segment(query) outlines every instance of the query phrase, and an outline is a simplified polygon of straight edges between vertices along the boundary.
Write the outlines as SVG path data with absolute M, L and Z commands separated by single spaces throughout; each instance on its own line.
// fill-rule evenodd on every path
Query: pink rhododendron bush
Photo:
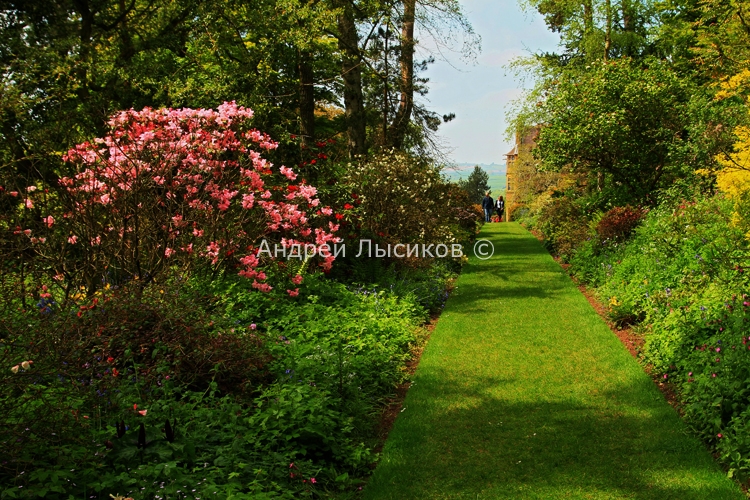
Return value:
M 284 247 L 291 254 L 293 248 L 307 248 L 309 254 L 316 253 L 317 264 L 328 270 L 334 259 L 329 245 L 339 240 L 334 235 L 338 227 L 328 216 L 333 212 L 321 204 L 314 186 L 309 185 L 290 168 L 274 165 L 262 156 L 278 146 L 269 136 L 251 127 L 252 111 L 233 102 L 219 106 L 217 110 L 197 109 L 150 109 L 124 111 L 111 116 L 108 135 L 79 145 L 67 152 L 63 159 L 78 165 L 77 174 L 59 179 L 67 196 L 61 220 L 65 223 L 65 250 L 80 254 L 82 258 L 74 267 L 68 260 L 59 271 L 70 278 L 78 275 L 91 289 L 105 273 L 113 281 L 135 278 L 150 280 L 166 268 L 174 266 L 185 268 L 204 264 L 213 268 L 230 267 L 252 281 L 252 287 L 269 292 L 276 284 L 269 281 L 269 269 L 274 263 L 275 252 L 260 252 L 262 248 Z M 286 273 L 287 286 L 296 288 L 300 264 Z M 51 229 L 61 218 L 45 214 L 44 224 Z M 285 268 L 287 262 L 277 260 L 274 269 Z M 33 203 L 31 196 L 18 201 Z

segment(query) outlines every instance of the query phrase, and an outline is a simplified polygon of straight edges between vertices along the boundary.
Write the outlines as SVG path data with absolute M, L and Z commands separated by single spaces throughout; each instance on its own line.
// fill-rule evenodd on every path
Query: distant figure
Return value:
M 482 201 L 482 207 L 484 211 L 485 217 L 485 222 L 490 222 L 494 208 L 494 201 L 490 196 L 490 192 L 488 191 Z
M 503 222 L 504 208 L 505 203 L 502 195 L 497 199 L 496 204 L 496 209 L 499 221 L 499 222 Z

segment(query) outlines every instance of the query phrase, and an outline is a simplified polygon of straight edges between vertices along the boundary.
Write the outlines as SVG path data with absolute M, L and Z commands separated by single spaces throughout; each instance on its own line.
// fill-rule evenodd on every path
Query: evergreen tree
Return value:
M 470 200 L 474 203 L 481 203 L 484 196 L 490 189 L 488 184 L 489 176 L 482 168 L 477 165 L 469 175 L 466 180 L 460 180 L 459 185 L 468 193 Z

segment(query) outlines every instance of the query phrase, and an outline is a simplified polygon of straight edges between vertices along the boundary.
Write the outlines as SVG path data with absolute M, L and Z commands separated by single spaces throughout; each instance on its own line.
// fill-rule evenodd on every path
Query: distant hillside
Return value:
M 474 163 L 460 163 L 448 168 L 443 171 L 446 176 L 452 181 L 456 181 L 462 178 L 466 178 L 477 165 L 489 174 L 489 183 L 494 195 L 500 194 L 505 191 L 506 171 L 506 165 L 494 163 L 490 164 Z

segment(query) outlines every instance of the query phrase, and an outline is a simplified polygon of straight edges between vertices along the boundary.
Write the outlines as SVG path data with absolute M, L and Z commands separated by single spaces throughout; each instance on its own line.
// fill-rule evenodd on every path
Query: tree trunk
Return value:
M 635 32 L 635 19 L 634 6 L 632 0 L 622 0 L 622 7 L 623 28 L 625 32 Z M 632 44 L 632 40 L 626 38 L 625 55 L 632 57 L 633 55 Z
M 622 0 L 622 4 L 621 6 L 622 10 L 623 24 L 624 31 L 631 32 L 635 30 L 634 16 L 633 7 L 631 0 Z
M 593 9 L 592 0 L 585 0 L 583 5 L 584 9 L 584 30 L 586 36 L 592 33 L 594 27 L 593 14 Z
M 605 8 L 606 20 L 605 34 L 604 53 L 604 62 L 608 61 L 611 44 L 611 0 L 606 0 Z
M 335 0 L 335 6 L 341 9 L 337 19 L 339 31 L 339 47 L 342 52 L 342 74 L 344 85 L 344 99 L 347 128 L 349 156 L 352 157 L 366 154 L 366 135 L 361 63 L 359 48 L 359 39 L 354 14 L 354 7 L 350 0 Z
M 93 31 L 94 14 L 91 11 L 88 0 L 74 0 L 74 5 L 75 9 L 81 17 L 79 59 L 78 63 L 77 74 L 79 81 L 79 87 L 77 92 L 81 100 L 86 101 L 88 97 L 88 73 L 87 69 L 90 62 L 90 57 L 91 39 Z
M 120 32 L 121 42 L 122 43 L 120 53 L 122 59 L 124 63 L 130 64 L 134 55 L 136 53 L 131 36 L 131 30 L 127 24 L 127 14 L 129 11 L 125 4 L 125 0 L 119 0 L 118 5 L 120 15 L 122 19 L 119 32 Z
M 312 57 L 309 52 L 298 50 L 299 97 L 299 108 L 300 134 L 303 145 L 308 146 L 314 143 L 315 139 L 315 118 L 314 77 L 312 63 Z
M 389 136 L 391 146 L 399 149 L 403 147 L 404 140 L 413 109 L 414 95 L 414 32 L 416 0 L 404 0 L 404 8 L 402 26 L 400 68 L 400 100 L 398 109 L 389 129 Z

